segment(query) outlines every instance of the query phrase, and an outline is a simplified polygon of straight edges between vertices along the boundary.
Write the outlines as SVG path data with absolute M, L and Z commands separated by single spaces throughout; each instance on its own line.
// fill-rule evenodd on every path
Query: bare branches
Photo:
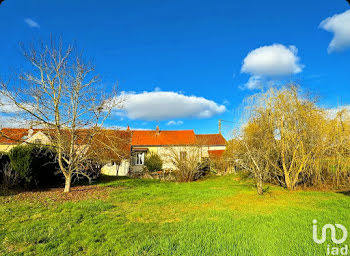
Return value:
M 117 93 L 113 91 L 107 95 L 103 92 L 98 74 L 96 76 L 94 66 L 89 62 L 84 61 L 82 54 L 77 52 L 76 48 L 72 45 L 65 45 L 62 39 L 56 40 L 52 39 L 48 45 L 42 42 L 26 47 L 21 45 L 22 54 L 30 65 L 30 69 L 18 75 L 21 86 L 16 86 L 10 83 L 0 82 L 0 94 L 17 107 L 22 119 L 31 120 L 31 124 L 41 128 L 50 140 L 58 155 L 59 166 L 67 181 L 65 191 L 69 192 L 72 175 L 76 173 L 82 175 L 83 163 L 88 161 L 88 152 L 94 137 L 100 132 L 101 128 L 113 109 L 120 106 Z

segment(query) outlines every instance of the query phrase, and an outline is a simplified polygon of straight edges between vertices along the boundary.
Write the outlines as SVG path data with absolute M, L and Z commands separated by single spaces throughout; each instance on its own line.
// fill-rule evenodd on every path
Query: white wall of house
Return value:
M 25 141 L 28 143 L 39 144 L 48 145 L 52 142 L 50 140 L 43 132 L 39 131 L 37 132 L 31 136 Z
M 9 152 L 12 148 L 16 146 L 15 144 L 1 144 L 0 147 L 0 152 Z
M 37 132 L 33 134 L 28 134 L 28 138 L 25 142 L 19 143 L 21 142 L 15 143 L 15 142 L 11 144 L 0 144 L 0 153 L 1 151 L 5 152 L 8 152 L 14 147 L 19 144 L 25 144 L 29 143 L 34 144 L 41 144 L 46 145 L 50 144 L 50 140 L 49 139 L 45 134 L 40 131 Z
M 130 164 L 130 160 L 128 159 L 123 159 L 121 162 L 121 163 L 118 170 L 118 176 L 127 176 L 129 172 Z
M 198 150 L 198 146 L 143 146 L 139 148 L 147 148 L 147 151 L 144 153 L 146 158 L 146 154 L 154 153 L 158 154 L 163 161 L 163 169 L 174 169 L 175 167 L 172 162 L 171 160 L 171 156 L 172 152 L 177 152 L 175 153 L 180 154 L 180 152 L 187 152 L 187 154 L 189 154 L 195 150 Z M 202 157 L 209 157 L 208 150 L 225 150 L 227 146 L 219 145 L 217 146 L 201 146 L 200 149 L 201 152 L 197 155 L 200 161 Z M 138 152 L 132 152 L 133 156 L 131 161 L 131 170 L 134 172 L 138 172 L 143 171 L 144 167 L 144 165 L 136 163 L 136 159 L 135 154 L 137 153 L 141 153 L 141 151 L 136 151 Z
M 120 166 L 115 164 L 109 163 L 105 165 L 101 168 L 101 174 L 107 175 L 110 176 L 117 176 L 117 171 L 119 167 Z
M 123 159 L 120 164 L 120 165 L 110 163 L 105 165 L 101 168 L 101 173 L 105 175 L 112 176 L 127 176 L 129 172 L 130 162 L 128 159 Z

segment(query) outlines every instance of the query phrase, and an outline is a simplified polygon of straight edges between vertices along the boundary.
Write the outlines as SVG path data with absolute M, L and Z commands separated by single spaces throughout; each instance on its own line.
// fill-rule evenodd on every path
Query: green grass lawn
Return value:
M 325 255 L 327 243 L 331 244 L 330 240 L 320 246 L 312 241 L 312 220 L 317 219 L 320 227 L 327 223 L 340 223 L 350 229 L 350 197 L 342 194 L 326 192 L 290 192 L 278 187 L 270 187 L 269 192 L 259 197 L 251 183 L 240 180 L 234 176 L 212 177 L 205 180 L 189 183 L 160 182 L 151 180 L 113 179 L 101 181 L 98 185 L 100 189 L 98 196 L 77 199 L 72 201 L 56 200 L 54 196 L 42 196 L 36 201 L 37 191 L 32 197 L 0 196 L 0 254 L 7 255 Z M 88 190 L 83 193 L 93 193 Z

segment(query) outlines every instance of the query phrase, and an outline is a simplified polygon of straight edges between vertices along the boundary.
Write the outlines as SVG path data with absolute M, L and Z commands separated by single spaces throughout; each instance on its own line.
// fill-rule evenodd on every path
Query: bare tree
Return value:
M 95 136 L 100 132 L 105 120 L 109 117 L 111 112 L 115 107 L 119 107 L 121 103 L 114 89 L 108 96 L 103 93 L 99 78 L 95 73 L 93 65 L 89 62 L 85 61 L 81 53 L 79 53 L 73 45 L 65 45 L 62 40 L 51 39 L 49 44 L 44 43 L 34 44 L 29 47 L 21 46 L 23 55 L 30 67 L 27 71 L 22 72 L 15 77 L 19 79 L 20 85 L 7 81 L 1 80 L 0 92 L 6 100 L 20 110 L 16 115 L 30 122 L 30 126 L 41 128 L 51 142 L 52 147 L 56 150 L 59 167 L 65 178 L 65 185 L 64 192 L 69 192 L 71 189 L 72 175 L 86 175 L 85 161 L 89 159 L 89 149 Z

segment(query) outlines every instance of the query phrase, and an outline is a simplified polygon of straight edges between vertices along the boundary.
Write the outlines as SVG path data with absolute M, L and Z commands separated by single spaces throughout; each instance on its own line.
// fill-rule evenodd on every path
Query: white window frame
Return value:
M 145 152 L 141 152 L 143 151 L 139 152 L 136 152 L 135 155 L 135 165 L 141 166 L 139 165 L 144 165 L 145 156 Z M 140 159 L 139 157 L 140 155 Z

